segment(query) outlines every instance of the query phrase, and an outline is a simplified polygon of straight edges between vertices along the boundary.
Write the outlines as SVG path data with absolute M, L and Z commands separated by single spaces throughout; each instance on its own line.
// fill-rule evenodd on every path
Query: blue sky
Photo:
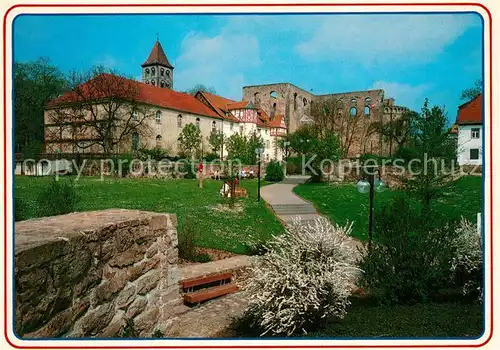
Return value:
M 455 119 L 461 91 L 473 85 L 475 80 L 482 79 L 483 29 L 481 16 L 471 13 L 456 14 L 362 14 L 250 15 L 22 15 L 14 21 L 14 60 L 21 62 L 47 57 L 64 72 L 87 69 L 94 65 L 101 64 L 137 79 L 141 76 L 141 65 L 146 59 L 159 33 L 160 41 L 170 61 L 174 66 L 174 89 L 183 90 L 200 83 L 215 87 L 217 93 L 228 98 L 241 99 L 241 86 L 279 82 L 290 82 L 316 94 L 383 88 L 387 97 L 394 97 L 397 103 L 419 111 L 425 98 L 429 98 L 432 105 L 445 106 L 450 121 Z

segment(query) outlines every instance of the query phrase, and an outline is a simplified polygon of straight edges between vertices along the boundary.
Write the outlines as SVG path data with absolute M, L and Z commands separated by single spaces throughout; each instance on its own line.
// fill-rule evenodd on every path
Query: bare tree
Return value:
M 311 107 L 311 116 L 319 132 L 323 134 L 327 132 L 332 132 L 337 135 L 340 143 L 340 157 L 346 157 L 356 138 L 359 138 L 362 144 L 371 130 L 368 126 L 372 123 L 363 120 L 363 111 L 358 110 L 358 108 L 347 108 L 343 100 L 331 97 L 317 102 Z
M 119 147 L 141 136 L 146 137 L 150 135 L 151 129 L 149 121 L 153 115 L 146 106 L 137 103 L 140 96 L 139 85 L 136 81 L 122 77 L 101 67 L 95 67 L 88 72 L 82 74 L 75 72 L 70 73 L 69 79 L 71 91 L 51 102 L 49 106 L 49 124 L 57 127 L 47 133 L 50 138 L 63 142 L 69 142 L 73 145 L 73 149 L 85 149 L 97 145 L 105 155 L 116 152 Z

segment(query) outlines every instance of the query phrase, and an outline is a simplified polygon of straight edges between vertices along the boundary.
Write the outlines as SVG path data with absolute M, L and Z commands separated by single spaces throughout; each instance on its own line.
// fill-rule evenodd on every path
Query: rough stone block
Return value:
M 151 218 L 151 221 L 150 226 L 152 231 L 166 228 L 168 223 L 168 216 L 166 215 L 156 215 Z
M 89 299 L 85 298 L 76 302 L 76 304 L 70 308 L 64 310 L 60 312 L 56 315 L 46 324 L 41 328 L 34 332 L 26 334 L 22 337 L 29 338 L 52 338 L 59 337 L 63 335 L 69 331 L 73 325 L 76 320 L 86 312 L 90 305 Z
M 143 311 L 146 307 L 148 303 L 146 298 L 142 296 L 138 296 L 134 301 L 129 307 L 127 310 L 126 315 L 126 319 L 130 319 L 134 317 Z
M 150 258 L 157 254 L 159 249 L 159 246 L 157 242 L 155 242 L 149 247 L 146 253 L 146 257 L 149 258 Z
M 130 281 L 134 281 L 135 280 L 149 271 L 153 269 L 157 268 L 160 262 L 160 257 L 157 255 L 150 259 L 146 259 L 135 264 L 134 265 L 129 267 L 127 271 L 128 277 Z
M 101 282 L 103 273 L 101 268 L 94 267 L 89 270 L 87 274 L 82 281 L 76 284 L 74 289 L 75 297 L 79 297 L 83 295 L 88 293 L 92 288 L 96 286 Z
M 58 286 L 62 286 L 77 280 L 88 271 L 91 266 L 92 256 L 91 252 L 83 247 L 59 258 L 52 263 L 52 267 L 55 285 Z
M 78 321 L 80 327 L 82 332 L 86 336 L 92 336 L 97 334 L 98 332 L 106 327 L 114 317 L 114 310 L 115 304 L 112 302 L 98 306 L 96 309 L 90 310 L 87 314 Z
M 111 300 L 114 295 L 121 290 L 122 290 L 127 283 L 127 275 L 125 270 L 119 270 L 112 279 L 107 281 L 103 281 L 100 285 L 96 287 L 93 294 L 92 305 L 96 306 L 106 301 Z
M 134 321 L 134 325 L 136 330 L 139 334 L 139 336 L 144 337 L 151 336 L 152 332 L 158 321 L 158 319 L 160 314 L 158 306 L 145 311 L 136 317 L 135 317 Z
M 114 337 L 121 336 L 126 325 L 126 322 L 124 316 L 124 311 L 118 311 L 113 318 L 107 327 L 101 332 L 100 332 L 98 336 L 101 337 L 106 338 L 110 338 Z
M 113 267 L 117 267 L 121 268 L 127 266 L 129 266 L 143 259 L 145 254 L 147 250 L 147 247 L 142 245 L 135 244 L 126 251 L 115 256 L 109 261 L 109 265 Z
M 145 294 L 157 286 L 158 282 L 160 278 L 160 271 L 158 270 L 152 270 L 147 273 L 139 278 L 136 282 L 137 288 L 137 293 L 143 295 Z
M 115 236 L 116 244 L 116 248 L 117 252 L 121 252 L 125 251 L 129 248 L 131 247 L 134 242 L 135 238 L 134 236 L 135 236 L 134 232 L 130 229 L 122 229 L 117 232 Z
M 117 309 L 118 308 L 126 308 L 134 299 L 136 291 L 136 286 L 133 284 L 129 284 L 123 289 L 117 297 L 116 302 Z

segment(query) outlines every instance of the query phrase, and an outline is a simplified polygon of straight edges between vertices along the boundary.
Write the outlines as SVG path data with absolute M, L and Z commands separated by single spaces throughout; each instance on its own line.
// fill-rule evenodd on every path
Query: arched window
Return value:
M 157 148 L 161 148 L 162 144 L 161 145 L 162 141 L 162 137 L 161 135 L 157 135 L 156 138 L 156 146 Z
M 357 111 L 356 107 L 351 107 L 349 111 L 349 113 L 351 117 L 355 117 L 357 115 Z
M 161 81 L 160 86 L 163 88 L 165 85 L 164 81 Z
M 307 99 L 305 98 L 303 98 L 303 105 L 304 107 L 307 106 Z
M 365 106 L 364 111 L 364 115 L 368 117 L 369 115 L 370 117 L 371 110 L 369 106 Z
M 167 82 L 166 85 L 167 88 L 170 88 L 170 83 Z
M 270 93 L 270 97 L 273 98 L 278 98 L 278 93 L 275 91 L 271 91 Z
M 145 83 L 149 85 L 150 84 L 149 81 L 145 81 L 147 82 Z
M 156 122 L 157 124 L 161 124 L 161 111 L 159 110 L 157 111 L 156 112 Z
M 370 97 L 366 97 L 365 100 L 365 106 L 370 106 L 371 108 L 372 100 Z
M 154 85 L 155 85 L 155 80 L 151 80 L 151 84 Z
M 147 67 L 145 70 L 145 75 L 148 76 L 150 71 L 149 70 Z
M 136 132 L 135 131 L 132 135 L 132 150 L 135 151 L 138 149 L 139 145 L 139 134 Z
M 182 120 L 183 118 L 181 114 L 179 114 L 177 118 L 177 124 L 178 128 L 182 128 Z
M 257 105 L 260 103 L 260 96 L 259 92 L 256 92 L 254 95 L 254 104 Z
M 196 126 L 199 130 L 200 128 L 200 118 L 196 118 Z
M 271 118 L 274 118 L 276 113 L 276 107 L 277 107 L 276 103 L 273 103 L 272 109 L 271 112 Z
M 294 99 L 293 104 L 294 110 L 297 110 L 297 93 L 294 93 Z
M 166 76 L 169 77 L 170 76 L 170 72 L 167 68 L 166 72 Z
M 161 76 L 164 76 L 165 71 L 162 67 L 160 71 Z
M 151 74 L 154 75 L 155 75 L 155 68 L 151 68 Z
M 214 120 L 212 123 L 212 132 L 216 132 L 216 123 Z
M 351 105 L 356 105 L 357 103 L 357 102 L 356 98 L 352 98 L 351 101 Z

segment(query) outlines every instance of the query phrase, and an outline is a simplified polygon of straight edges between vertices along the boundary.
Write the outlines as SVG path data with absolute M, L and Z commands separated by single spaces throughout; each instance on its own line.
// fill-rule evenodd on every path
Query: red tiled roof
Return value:
M 457 118 L 457 125 L 472 124 L 482 124 L 483 120 L 483 98 L 482 93 L 472 100 L 460 106 L 459 107 Z
M 282 125 L 282 121 L 284 122 L 284 118 L 282 115 L 278 115 L 273 119 L 268 122 L 268 127 L 273 128 L 281 128 L 286 129 L 286 126 L 282 126 L 285 124 Z
M 248 101 L 238 101 L 240 102 L 236 102 L 227 104 L 227 109 L 230 110 L 243 109 L 248 107 L 249 103 Z
M 110 96 L 103 92 L 104 89 L 92 89 L 96 86 L 111 86 L 116 83 L 116 95 L 131 99 L 137 102 L 204 116 L 221 119 L 221 117 L 207 106 L 193 96 L 188 94 L 175 91 L 167 88 L 163 88 L 105 73 L 100 75 L 89 81 L 83 84 L 79 88 L 80 94 L 71 91 L 47 103 L 47 107 L 53 107 L 63 103 L 67 103 L 76 102 L 83 99 L 87 100 L 102 99 Z M 129 94 L 132 92 L 137 96 L 123 96 L 123 94 Z
M 238 118 L 237 118 L 229 112 L 228 106 L 238 102 L 233 100 L 229 99 L 213 94 L 204 91 L 200 91 L 196 94 L 201 94 L 208 102 L 219 115 L 223 118 L 233 122 L 239 122 Z
M 156 41 L 151 51 L 149 56 L 145 62 L 141 65 L 143 67 L 148 65 L 152 65 L 159 64 L 168 67 L 172 69 L 174 68 L 170 63 L 159 41 Z

